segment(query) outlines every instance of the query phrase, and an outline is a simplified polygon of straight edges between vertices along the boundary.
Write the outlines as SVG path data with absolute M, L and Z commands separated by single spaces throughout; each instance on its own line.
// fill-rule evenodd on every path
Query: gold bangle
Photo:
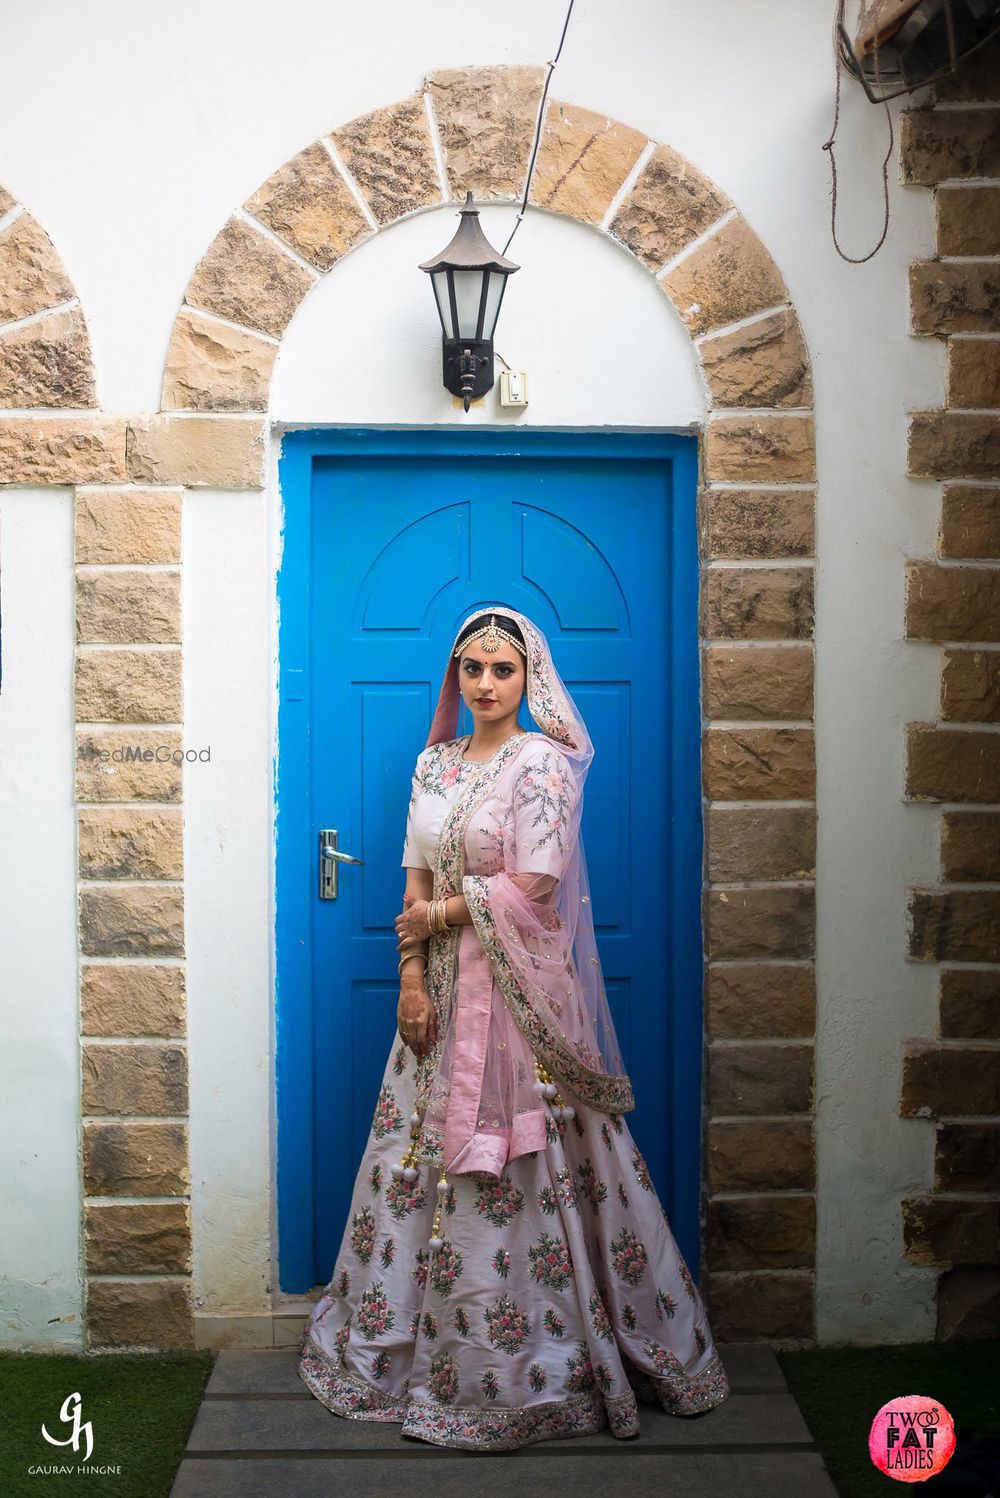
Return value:
M 425 960 L 425 954 L 422 949 L 409 949 L 403 951 L 400 955 L 397 965 L 397 972 L 401 973 L 403 965 L 412 958 L 418 957 Z

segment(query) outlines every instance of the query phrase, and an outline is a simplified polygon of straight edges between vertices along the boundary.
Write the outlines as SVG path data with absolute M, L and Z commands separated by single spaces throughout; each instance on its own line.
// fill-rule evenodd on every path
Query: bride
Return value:
M 710 1410 L 731 1392 L 699 1297 L 623 1115 L 635 1106 L 608 1007 L 597 951 L 580 827 L 584 782 L 594 752 L 587 730 L 555 667 L 544 635 L 526 616 L 499 606 L 467 617 L 452 647 L 427 745 L 416 761 L 404 844 L 405 906 L 396 919 L 400 973 L 399 1040 L 389 1055 L 334 1272 L 305 1329 L 298 1372 L 314 1395 L 338 1416 L 402 1424 L 402 1434 L 443 1446 L 499 1451 L 603 1428 L 625 1439 L 638 1433 L 637 1396 L 680 1416 Z M 455 737 L 460 695 L 472 713 L 474 733 Z M 524 694 L 538 731 L 523 731 L 516 720 Z

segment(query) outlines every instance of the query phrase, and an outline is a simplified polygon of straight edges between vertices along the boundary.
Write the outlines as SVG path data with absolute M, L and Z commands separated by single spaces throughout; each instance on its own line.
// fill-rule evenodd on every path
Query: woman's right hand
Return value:
M 401 981 L 397 1015 L 398 1030 L 400 1037 L 419 1060 L 428 1054 L 436 1039 L 436 1016 L 422 977 L 416 978 L 405 978 Z

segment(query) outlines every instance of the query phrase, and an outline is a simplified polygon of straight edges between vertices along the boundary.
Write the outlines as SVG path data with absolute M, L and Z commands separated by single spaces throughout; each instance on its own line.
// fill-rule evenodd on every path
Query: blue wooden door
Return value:
M 401 851 L 412 764 L 424 744 L 449 645 L 464 615 L 481 604 L 504 600 L 539 623 L 595 741 L 583 822 L 599 948 L 611 1005 L 638 1104 L 629 1121 L 693 1273 L 697 1271 L 701 1019 L 699 897 L 701 878 L 694 449 L 693 438 L 494 432 L 471 433 L 294 433 L 285 438 L 281 467 L 285 520 L 279 589 L 281 690 L 277 782 L 278 1172 L 281 1287 L 293 1293 L 327 1281 L 340 1241 L 381 1075 L 394 1034 L 397 987 L 393 918 L 402 905 Z M 340 848 L 365 860 L 340 868 L 337 901 L 318 898 L 318 832 L 336 827 Z

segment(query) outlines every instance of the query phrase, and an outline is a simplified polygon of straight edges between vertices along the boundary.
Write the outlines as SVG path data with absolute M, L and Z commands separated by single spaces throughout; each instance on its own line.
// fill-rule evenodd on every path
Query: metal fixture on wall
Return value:
M 871 102 L 881 102 L 910 92 L 955 71 L 960 61 L 1000 29 L 1000 0 L 869 0 L 863 7 L 853 43 L 841 19 L 837 27 L 842 61 L 860 82 Z
M 447 248 L 418 267 L 431 276 L 443 332 L 443 383 L 448 390 L 463 399 L 464 410 L 468 412 L 471 400 L 484 394 L 494 385 L 493 336 L 508 276 L 521 268 L 492 247 L 483 232 L 470 190 L 460 211 L 461 224 Z

